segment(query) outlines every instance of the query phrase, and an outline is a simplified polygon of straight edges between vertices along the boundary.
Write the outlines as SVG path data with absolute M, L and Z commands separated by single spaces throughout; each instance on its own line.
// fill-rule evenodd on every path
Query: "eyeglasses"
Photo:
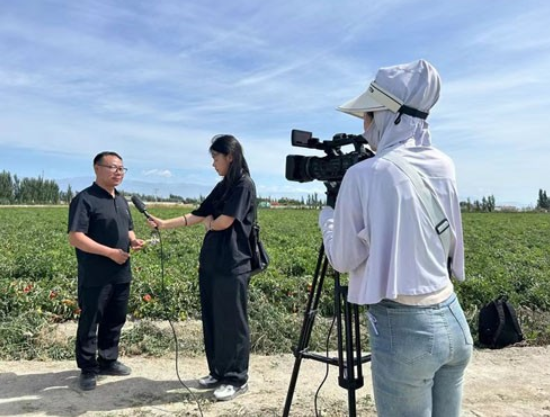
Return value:
M 106 168 L 111 172 L 114 173 L 119 172 L 123 174 L 125 174 L 128 170 L 128 168 L 114 165 L 102 165 L 98 164 L 98 166 L 100 166 Z

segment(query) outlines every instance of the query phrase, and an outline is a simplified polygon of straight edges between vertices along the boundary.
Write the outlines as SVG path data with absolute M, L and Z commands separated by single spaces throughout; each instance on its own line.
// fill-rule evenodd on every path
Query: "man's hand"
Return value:
M 122 265 L 123 264 L 130 258 L 130 254 L 126 252 L 121 249 L 118 249 L 114 248 L 110 253 L 109 258 L 118 264 Z
M 130 242 L 131 246 L 131 249 L 135 251 L 138 251 L 142 249 L 145 243 L 145 241 L 141 239 L 134 239 Z

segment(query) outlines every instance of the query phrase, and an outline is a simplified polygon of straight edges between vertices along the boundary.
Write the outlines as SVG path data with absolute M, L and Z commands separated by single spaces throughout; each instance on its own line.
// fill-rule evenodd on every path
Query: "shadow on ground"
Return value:
M 189 403 L 190 408 L 198 400 L 203 403 L 212 401 L 213 397 L 212 390 L 199 390 L 196 381 L 182 381 L 191 391 L 190 393 L 178 380 L 164 381 L 156 381 L 145 378 L 128 376 L 122 377 L 100 376 L 96 390 L 82 392 L 78 386 L 79 370 L 59 372 L 17 375 L 11 372 L 0 374 L 0 416 L 15 416 L 38 412 L 46 415 L 59 416 L 78 416 L 91 411 L 100 411 L 116 413 L 117 410 L 139 407 L 148 407 L 160 409 L 171 403 Z M 68 395 L 69 390 L 73 392 Z

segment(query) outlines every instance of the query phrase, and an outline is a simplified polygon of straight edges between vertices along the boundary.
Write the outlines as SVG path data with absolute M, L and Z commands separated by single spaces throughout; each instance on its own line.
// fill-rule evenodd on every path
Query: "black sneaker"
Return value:
M 91 372 L 81 372 L 79 379 L 79 385 L 81 389 L 81 390 L 86 391 L 93 390 L 96 388 L 97 380 L 97 376 L 95 373 Z
M 100 369 L 99 374 L 101 375 L 122 376 L 131 375 L 131 368 L 125 365 L 118 361 L 115 361 L 105 365 L 100 365 Z

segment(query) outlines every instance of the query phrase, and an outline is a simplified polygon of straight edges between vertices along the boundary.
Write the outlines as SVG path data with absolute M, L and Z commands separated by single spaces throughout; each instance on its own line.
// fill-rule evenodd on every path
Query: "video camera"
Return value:
M 335 134 L 331 141 L 322 141 L 313 137 L 311 132 L 296 130 L 292 130 L 291 137 L 292 146 L 323 150 L 327 155 L 323 157 L 296 155 L 286 155 L 286 179 L 290 181 L 307 182 L 314 180 L 319 180 L 324 182 L 327 189 L 327 204 L 333 206 L 338 192 L 339 186 L 347 169 L 359 161 L 372 157 L 374 153 L 363 145 L 368 144 L 363 136 L 343 133 Z M 353 143 L 355 150 L 348 153 L 343 153 L 341 147 Z

